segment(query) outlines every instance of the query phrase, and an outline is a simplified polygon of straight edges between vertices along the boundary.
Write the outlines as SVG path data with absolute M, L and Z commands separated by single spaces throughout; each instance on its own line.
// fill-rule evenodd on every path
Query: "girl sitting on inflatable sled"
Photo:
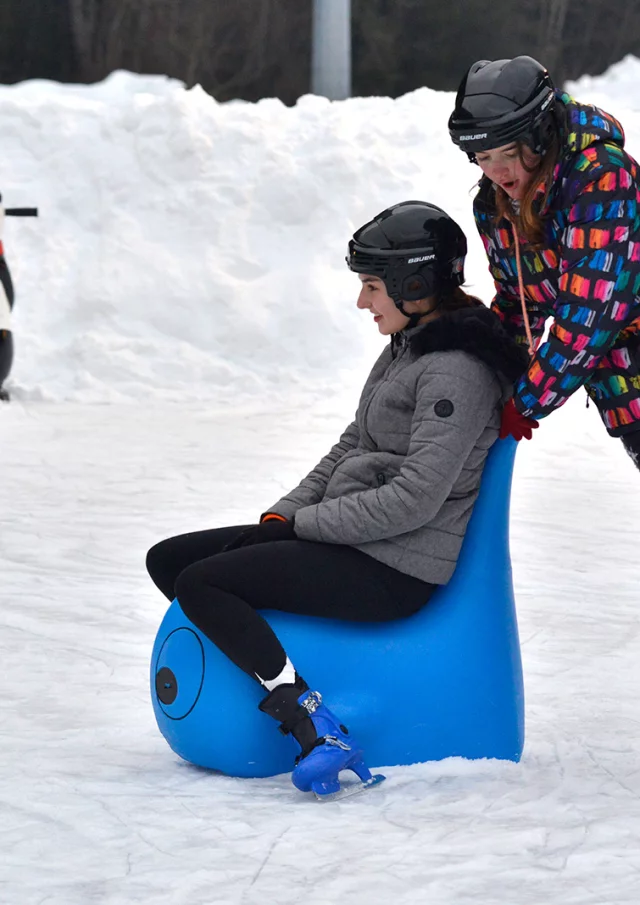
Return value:
M 166 539 L 149 550 L 146 566 L 155 584 L 170 601 L 176 596 L 185 615 L 234 663 L 263 686 L 266 694 L 259 707 L 301 746 L 291 780 L 298 789 L 323 795 L 339 791 L 338 773 L 352 769 L 364 783 L 373 781 L 358 743 L 297 670 L 259 610 L 270 609 L 333 619 L 381 622 L 409 616 L 427 604 L 434 590 L 451 579 L 477 494 L 488 451 L 498 436 L 502 408 L 512 395 L 513 384 L 526 370 L 528 354 L 507 336 L 497 316 L 462 289 L 467 240 L 458 225 L 438 206 L 411 200 L 387 209 L 358 230 L 349 244 L 348 266 L 362 281 L 356 306 L 372 315 L 380 333 L 391 338 L 366 381 L 354 419 L 331 450 L 293 490 L 269 508 L 255 525 L 216 528 Z

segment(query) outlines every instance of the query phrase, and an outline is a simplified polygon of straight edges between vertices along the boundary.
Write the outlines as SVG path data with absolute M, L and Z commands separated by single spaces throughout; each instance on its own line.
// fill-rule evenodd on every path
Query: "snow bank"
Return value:
M 595 76 L 583 75 L 579 80 L 566 82 L 566 89 L 575 97 L 602 106 L 620 107 L 629 110 L 640 112 L 640 59 L 628 54 L 624 59 L 610 67 L 604 74 Z
M 38 204 L 39 221 L 7 221 L 6 246 L 18 290 L 15 323 L 18 351 L 13 380 L 19 394 L 88 401 L 158 397 L 223 399 L 334 384 L 342 372 L 370 360 L 379 343 L 374 326 L 355 307 L 358 281 L 343 264 L 347 242 L 356 227 L 388 204 L 414 196 L 445 205 L 453 194 L 464 208 L 474 176 L 464 158 L 451 152 L 446 131 L 449 97 L 424 89 L 397 101 L 379 98 L 333 103 L 308 95 L 293 110 L 276 101 L 218 104 L 198 87 L 188 91 L 176 81 L 117 73 L 98 86 L 56 86 L 41 82 L 0 89 L 0 114 L 4 126 L 5 174 L 2 188 L 6 205 Z
M 4 240 L 18 293 L 15 317 L 17 355 L 11 382 L 17 397 L 99 402 L 189 398 L 234 403 L 241 398 L 288 397 L 293 393 L 318 395 L 361 376 L 382 344 L 367 314 L 355 310 L 358 280 L 343 264 L 347 241 L 357 227 L 389 204 L 414 197 L 436 202 L 457 218 L 472 240 L 466 275 L 474 290 L 488 299 L 492 288 L 480 243 L 474 239 L 470 196 L 478 171 L 450 144 L 446 124 L 454 96 L 424 88 L 400 98 L 358 98 L 336 103 L 306 95 L 291 109 L 276 101 L 218 103 L 198 87 L 187 91 L 179 80 L 118 72 L 97 86 L 68 86 L 38 81 L 0 88 L 0 116 L 3 126 L 3 176 L 0 186 L 7 206 L 38 205 L 39 220 L 7 220 Z M 598 83 L 599 87 L 633 85 L 619 74 L 640 65 L 630 57 Z M 624 125 L 640 151 L 640 116 L 629 113 Z

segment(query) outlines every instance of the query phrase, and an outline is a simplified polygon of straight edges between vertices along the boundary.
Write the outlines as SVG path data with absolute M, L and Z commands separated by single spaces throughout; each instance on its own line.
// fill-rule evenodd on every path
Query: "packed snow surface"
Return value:
M 39 220 L 7 220 L 4 239 L 18 292 L 14 323 L 17 349 L 10 405 L 0 408 L 1 659 L 0 900 L 14 905 L 167 905 L 343 903 L 350 905 L 637 905 L 640 871 L 639 581 L 640 475 L 579 393 L 518 450 L 512 505 L 512 551 L 525 676 L 527 737 L 522 763 L 448 761 L 388 769 L 388 782 L 362 796 L 323 806 L 294 790 L 288 777 L 242 781 L 191 768 L 172 753 L 155 726 L 148 690 L 148 660 L 165 603 L 143 572 L 148 546 L 168 534 L 252 520 L 324 453 L 353 414 L 358 388 L 382 344 L 368 315 L 355 310 L 357 280 L 343 264 L 347 241 L 355 228 L 389 203 L 415 197 L 437 202 L 456 217 L 469 235 L 468 283 L 488 301 L 492 289 L 469 209 L 476 170 L 451 146 L 445 129 L 453 95 L 423 89 L 399 99 L 369 98 L 336 103 L 306 96 L 292 109 L 275 102 L 218 104 L 201 91 L 168 79 L 116 73 L 100 86 L 82 87 L 36 82 L 0 89 L 3 142 L 3 196 L 7 206 L 38 205 Z M 633 113 L 639 61 L 629 58 L 597 81 L 598 102 L 622 117 L 631 153 L 640 154 L 640 112 Z M 587 101 L 592 83 L 581 80 L 572 91 Z M 406 690 L 420 707 L 421 687 Z

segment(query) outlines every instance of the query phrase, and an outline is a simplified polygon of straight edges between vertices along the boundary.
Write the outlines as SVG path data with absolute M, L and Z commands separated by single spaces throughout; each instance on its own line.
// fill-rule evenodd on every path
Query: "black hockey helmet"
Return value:
M 466 237 L 456 222 L 444 211 L 435 205 L 419 201 L 406 201 L 386 209 L 356 231 L 349 245 L 347 264 L 352 271 L 379 277 L 384 283 L 388 294 L 403 313 L 402 301 L 415 301 L 438 294 L 442 289 L 454 288 L 464 283 L 464 261 L 467 251 Z
M 534 153 L 541 154 L 547 150 L 555 130 L 555 89 L 548 72 L 539 62 L 528 56 L 518 56 L 513 59 L 493 61 L 483 60 L 474 63 L 466 73 L 458 89 L 454 110 L 449 120 L 449 130 L 452 141 L 468 154 L 470 161 L 475 162 L 475 152 L 489 150 L 518 141 L 524 142 Z

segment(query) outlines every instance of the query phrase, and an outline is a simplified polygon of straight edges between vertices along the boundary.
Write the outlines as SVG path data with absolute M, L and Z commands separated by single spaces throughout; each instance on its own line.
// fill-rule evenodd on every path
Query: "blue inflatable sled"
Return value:
M 453 579 L 417 615 L 383 624 L 365 624 L 263 611 L 299 671 L 361 742 L 368 765 L 385 766 L 423 762 L 452 756 L 520 760 L 524 739 L 524 703 L 522 673 L 508 542 L 509 500 L 516 443 L 510 439 L 496 442 L 489 455 L 481 487 Z M 291 737 L 281 736 L 274 721 L 256 708 L 265 694 L 259 685 L 230 662 L 185 617 L 175 600 L 161 623 L 152 654 L 151 683 L 153 704 L 158 727 L 175 753 L 194 764 L 239 777 L 265 777 L 291 771 L 298 747 Z

